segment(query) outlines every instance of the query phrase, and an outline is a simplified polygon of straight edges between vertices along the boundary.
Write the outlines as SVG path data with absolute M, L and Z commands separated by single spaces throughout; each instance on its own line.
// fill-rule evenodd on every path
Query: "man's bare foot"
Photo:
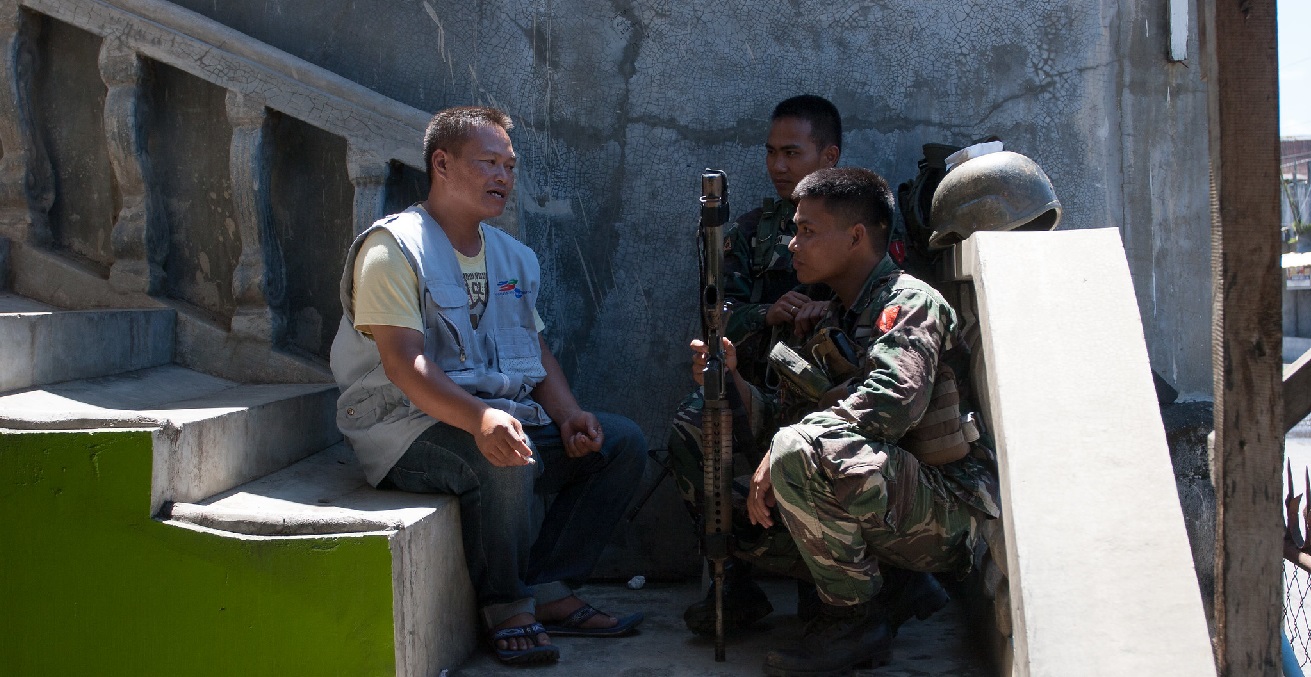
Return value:
M 576 611 L 587 604 L 576 596 L 571 595 L 564 598 L 545 604 L 537 604 L 537 616 L 543 624 L 559 623 L 566 620 Z M 615 627 L 619 622 L 617 618 L 603 612 L 599 612 L 585 620 L 578 628 L 601 629 Z
M 536 646 L 543 646 L 551 644 L 549 635 L 540 632 L 536 637 L 536 643 L 528 637 L 516 637 L 507 639 L 497 640 L 495 644 L 497 649 L 501 650 L 522 651 L 530 649 Z M 529 625 L 538 621 L 531 613 L 521 613 L 515 615 L 495 626 L 493 630 Z

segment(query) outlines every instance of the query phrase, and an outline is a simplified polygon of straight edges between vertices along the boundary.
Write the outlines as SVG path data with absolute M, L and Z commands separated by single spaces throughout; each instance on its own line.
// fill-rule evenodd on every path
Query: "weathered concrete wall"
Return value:
M 346 173 L 346 141 L 291 117 L 279 115 L 273 134 L 272 172 L 271 179 L 273 216 L 286 265 L 288 303 L 290 316 L 290 342 L 310 353 L 326 358 L 342 312 L 339 300 L 340 266 L 353 235 L 352 208 L 354 190 Z
M 56 189 L 50 215 L 54 241 L 66 252 L 105 275 L 114 259 L 111 243 L 112 226 L 119 207 L 119 197 L 108 155 L 102 115 L 107 90 L 99 74 L 97 62 L 101 41 L 98 37 L 57 21 L 44 18 L 41 22 L 42 37 L 38 54 L 35 98 L 38 125 L 54 171 Z
M 150 123 L 146 126 L 148 151 L 152 159 L 153 176 L 148 179 L 157 187 L 170 236 L 167 272 L 168 295 L 189 302 L 225 325 L 235 309 L 231 278 L 242 247 L 234 215 L 229 160 L 231 128 L 227 121 L 224 90 L 167 65 L 154 63 L 149 91 Z
M 1214 624 L 1216 496 L 1211 476 L 1207 437 L 1213 430 L 1213 407 L 1210 402 L 1196 401 L 1170 404 L 1162 407 L 1161 412 L 1176 480 L 1176 486 L 1183 511 L 1201 596 L 1209 624 Z
M 695 328 L 693 239 L 697 170 L 706 165 L 729 170 L 737 212 L 744 211 L 770 190 L 762 171 L 762 143 L 769 107 L 785 96 L 807 91 L 830 96 L 846 116 L 845 163 L 872 167 L 897 182 L 912 175 L 920 143 L 966 140 L 997 133 L 1014 149 L 1032 155 L 1047 169 L 1067 206 L 1065 227 L 1120 226 L 1126 237 L 1154 366 L 1187 396 L 1209 393 L 1209 293 L 1204 90 L 1196 64 L 1168 64 L 1165 6 L 1155 1 L 1086 3 L 1072 0 L 1042 0 L 1006 5 L 895 0 L 837 7 L 817 2 L 633 3 L 408 1 L 359 0 L 345 3 L 275 0 L 255 6 L 206 0 L 180 0 L 183 5 L 404 102 L 426 110 L 474 101 L 500 105 L 520 124 L 512 136 L 522 157 L 517 216 L 522 237 L 539 251 L 551 290 L 541 307 L 553 343 L 585 401 L 632 415 L 658 440 L 676 400 L 688 387 L 685 343 Z
M 1195 5 L 1190 12 L 1189 62 L 1172 64 L 1165 59 L 1168 42 L 1167 2 L 1136 2 L 1121 9 L 1118 30 L 1113 33 L 1112 53 L 1118 56 L 1115 70 L 1118 106 L 1107 124 L 1108 137 L 1097 139 L 1108 146 L 1106 225 L 1118 225 L 1122 229 L 1145 329 L 1152 366 L 1187 399 L 1211 396 L 1210 322 L 1211 318 L 1209 160 L 1207 137 L 1207 94 L 1198 59 L 1198 18 Z

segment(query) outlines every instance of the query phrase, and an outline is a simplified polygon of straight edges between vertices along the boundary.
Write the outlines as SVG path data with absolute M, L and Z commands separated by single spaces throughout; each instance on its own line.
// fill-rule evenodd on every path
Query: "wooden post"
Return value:
M 1275 0 L 1211 0 L 1203 3 L 1203 16 L 1210 24 L 1203 60 L 1209 87 L 1212 196 L 1213 358 L 1216 436 L 1213 469 L 1217 498 L 1217 539 L 1215 599 L 1217 668 L 1222 676 L 1280 675 L 1282 513 L 1280 503 L 1284 427 L 1281 372 L 1281 313 L 1278 93 Z

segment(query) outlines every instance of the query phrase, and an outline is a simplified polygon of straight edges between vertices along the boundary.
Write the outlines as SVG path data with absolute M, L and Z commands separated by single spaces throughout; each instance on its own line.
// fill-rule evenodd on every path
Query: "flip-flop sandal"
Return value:
M 624 636 L 634 633 L 637 627 L 644 619 L 644 615 L 640 612 L 618 618 L 615 627 L 593 628 L 584 627 L 585 623 L 594 616 L 603 613 L 588 604 L 584 604 L 562 621 L 553 624 L 549 623 L 545 625 L 547 634 L 563 636 L 594 637 L 617 637 Z
M 489 630 L 488 639 L 491 647 L 499 661 L 507 665 L 526 665 L 558 662 L 559 654 L 559 648 L 553 645 L 537 645 L 536 635 L 548 632 L 539 622 L 528 625 Z M 502 649 L 498 648 L 496 644 L 497 640 L 506 640 L 522 637 L 530 639 L 535 645 L 531 648 L 522 650 Z

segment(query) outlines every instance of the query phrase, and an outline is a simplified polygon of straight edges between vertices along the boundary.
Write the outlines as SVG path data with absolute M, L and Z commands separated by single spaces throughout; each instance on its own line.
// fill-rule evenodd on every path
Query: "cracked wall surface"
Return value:
M 699 170 L 709 166 L 729 171 L 734 213 L 744 213 L 772 192 L 763 170 L 763 140 L 771 107 L 783 98 L 806 91 L 830 97 L 843 112 L 846 130 L 842 164 L 871 167 L 895 183 L 912 178 L 923 142 L 963 143 L 994 133 L 1045 167 L 1065 205 L 1064 228 L 1119 227 L 1127 247 L 1153 366 L 1186 396 L 1207 396 L 1211 388 L 1209 341 L 1210 294 L 1205 87 L 1196 62 L 1198 38 L 1190 36 L 1191 63 L 1170 64 L 1164 0 L 1027 0 L 1011 3 L 887 0 L 845 3 L 727 0 L 715 3 L 617 0 L 359 0 L 325 3 L 308 0 L 269 0 L 257 4 L 178 0 L 186 7 L 424 111 L 477 102 L 503 107 L 517 120 L 511 135 L 521 159 L 514 215 L 520 236 L 540 254 L 547 290 L 539 307 L 555 349 L 584 405 L 630 415 L 644 428 L 653 447 L 663 446 L 673 405 L 690 387 L 687 342 L 697 330 L 694 233 Z M 666 495 L 654 510 L 679 510 Z

